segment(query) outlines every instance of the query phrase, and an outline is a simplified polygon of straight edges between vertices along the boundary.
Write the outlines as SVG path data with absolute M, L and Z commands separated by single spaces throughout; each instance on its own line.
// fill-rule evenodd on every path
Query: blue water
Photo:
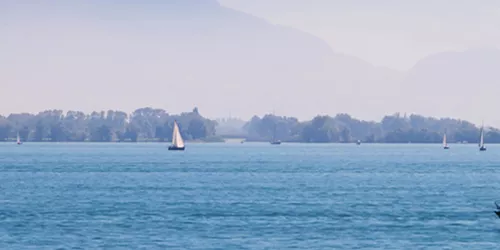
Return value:
M 449 151 L 442 150 L 440 145 L 322 145 L 284 144 L 277 146 L 266 144 L 190 144 L 185 152 L 168 152 L 163 144 L 44 144 L 28 143 L 21 146 L 0 143 L 0 249 L 279 249 L 500 249 L 500 219 L 495 217 L 493 201 L 500 198 L 500 146 L 490 145 L 487 152 L 479 152 L 476 145 L 453 145 Z

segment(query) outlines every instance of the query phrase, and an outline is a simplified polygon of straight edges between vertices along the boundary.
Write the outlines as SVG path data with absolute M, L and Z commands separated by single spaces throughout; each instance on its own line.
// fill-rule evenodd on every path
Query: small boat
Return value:
M 270 143 L 272 144 L 270 145 L 280 145 L 281 143 L 281 141 L 276 139 L 276 125 L 274 125 L 274 128 L 273 135 L 272 139 Z
M 494 203 L 496 207 L 495 215 L 496 214 L 500 219 L 500 206 L 497 202 L 496 200 Z
M 359 140 L 357 140 L 356 144 L 359 145 L 361 145 L 361 141 Z
M 185 146 L 181 135 L 180 132 L 178 125 L 176 121 L 174 121 L 174 125 L 172 139 L 172 145 L 168 147 L 168 150 L 179 151 L 183 151 L 185 150 Z
M 446 132 L 443 137 L 443 147 L 445 150 L 450 148 L 449 147 L 447 143 L 447 141 Z
M 17 134 L 17 142 L 16 140 L 17 145 L 21 145 L 22 143 L 18 132 Z
M 480 151 L 486 151 L 486 148 L 484 144 L 484 126 L 482 126 L 480 131 L 480 135 L 479 148 Z
M 274 140 L 270 142 L 272 145 L 280 145 L 281 143 L 281 141 L 279 140 Z

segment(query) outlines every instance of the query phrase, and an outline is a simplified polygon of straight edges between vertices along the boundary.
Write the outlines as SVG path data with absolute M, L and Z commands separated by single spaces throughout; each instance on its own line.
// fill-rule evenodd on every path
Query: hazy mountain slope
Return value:
M 445 52 L 430 56 L 419 61 L 408 73 L 402 85 L 408 101 L 402 104 L 409 111 L 416 113 L 423 113 L 434 116 L 444 116 L 463 117 L 464 113 L 476 115 L 468 118 L 476 122 L 486 119 L 487 124 L 500 124 L 500 119 L 496 119 L 494 115 L 482 111 L 498 104 L 497 99 L 500 80 L 500 51 L 493 49 L 475 49 L 462 52 Z
M 0 15 L 0 32 L 7 35 L 0 45 L 2 71 L 0 80 L 7 93 L 19 93 L 19 95 L 7 95 L 0 99 L 1 112 L 18 111 L 33 111 L 46 108 L 81 109 L 86 110 L 116 108 L 130 110 L 138 106 L 157 106 L 176 112 L 200 106 L 208 116 L 224 116 L 230 112 L 245 117 L 274 110 L 280 114 L 307 118 L 319 113 L 347 112 L 363 118 L 374 119 L 393 110 L 400 90 L 396 82 L 402 73 L 386 69 L 377 68 L 357 58 L 334 53 L 326 43 L 318 38 L 291 28 L 275 26 L 253 16 L 222 7 L 215 1 L 187 0 L 163 1 L 155 0 L 139 1 L 93 0 L 69 1 L 1 1 L 0 8 L 5 15 Z

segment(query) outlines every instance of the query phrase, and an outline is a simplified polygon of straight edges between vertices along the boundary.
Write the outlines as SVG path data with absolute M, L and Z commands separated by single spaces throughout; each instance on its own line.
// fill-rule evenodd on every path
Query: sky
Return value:
M 327 41 L 336 52 L 344 53 L 356 56 L 375 65 L 388 67 L 401 70 L 408 70 L 419 60 L 429 55 L 444 51 L 464 50 L 469 48 L 492 47 L 498 48 L 500 44 L 500 1 L 494 0 L 379 0 L 259 0 L 218 0 L 223 6 L 247 12 L 277 24 L 294 27 L 318 36 Z
M 3 94 L 0 100 L 0 114 L 6 115 L 15 112 L 37 112 L 48 109 L 79 110 L 86 112 L 111 109 L 131 112 L 136 108 L 149 106 L 164 109 L 172 113 L 188 111 L 197 106 L 202 114 L 212 118 L 231 115 L 246 119 L 274 111 L 278 115 L 295 116 L 304 121 L 318 114 L 348 113 L 359 119 L 378 120 L 385 115 L 397 112 L 439 117 L 455 117 L 500 126 L 500 117 L 493 119 L 499 87 L 496 81 L 500 76 L 495 69 L 500 55 L 486 51 L 476 53 L 449 55 L 428 60 L 429 56 L 446 51 L 464 51 L 477 48 L 500 48 L 500 1 L 494 0 L 267 0 L 213 0 L 78 0 L 69 1 L 0 0 L 0 86 Z M 423 61 L 427 64 L 413 67 Z

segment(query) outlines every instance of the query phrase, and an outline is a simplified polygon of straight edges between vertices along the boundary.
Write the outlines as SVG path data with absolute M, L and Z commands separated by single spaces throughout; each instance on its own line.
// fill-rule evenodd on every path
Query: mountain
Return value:
M 223 7 L 213 0 L 144 0 L 85 0 L 42 2 L 24 2 L 8 0 L 0 2 L 0 32 L 7 35 L 0 47 L 0 64 L 6 65 L 0 73 L 0 81 L 6 93 L 19 93 L 3 96 L 0 100 L 1 112 L 30 111 L 57 106 L 62 108 L 88 111 L 96 109 L 123 109 L 131 111 L 137 106 L 158 106 L 175 113 L 196 106 L 203 107 L 208 116 L 221 116 L 231 112 L 246 118 L 258 113 L 267 113 L 274 110 L 281 115 L 294 115 L 304 119 L 320 113 L 347 112 L 364 118 L 375 119 L 386 113 L 395 111 L 394 104 L 400 94 L 399 82 L 404 73 L 373 66 L 355 57 L 336 53 L 321 39 L 295 29 L 273 25 L 254 16 Z
M 0 1 L 0 33 L 5 35 L 0 41 L 0 80 L 4 94 L 0 100 L 0 113 L 30 112 L 57 107 L 88 112 L 103 109 L 117 109 L 131 112 L 136 106 L 157 106 L 174 113 L 196 106 L 202 107 L 208 117 L 222 117 L 230 112 L 246 119 L 255 114 L 274 113 L 306 119 L 321 114 L 347 113 L 369 120 L 379 120 L 384 114 L 398 112 L 416 113 L 439 117 L 463 117 L 477 123 L 484 119 L 487 124 L 498 125 L 500 121 L 492 117 L 497 84 L 500 74 L 496 69 L 500 63 L 500 51 L 493 49 L 475 49 L 459 52 L 443 52 L 422 59 L 408 73 L 374 66 L 358 58 L 336 52 L 324 41 L 310 34 L 291 28 L 271 24 L 254 16 L 224 7 L 214 0 L 124 0 L 24 1 Z
M 433 116 L 445 116 L 462 117 L 466 114 L 470 114 L 466 117 L 477 123 L 484 119 L 490 124 L 500 124 L 500 119 L 496 119 L 492 114 L 487 112 L 492 106 L 496 106 L 497 93 L 500 76 L 498 69 L 500 65 L 500 50 L 494 49 L 471 49 L 466 51 L 456 52 L 445 52 L 432 55 L 419 61 L 406 75 L 401 84 L 406 100 L 402 105 L 407 112 L 422 113 Z

